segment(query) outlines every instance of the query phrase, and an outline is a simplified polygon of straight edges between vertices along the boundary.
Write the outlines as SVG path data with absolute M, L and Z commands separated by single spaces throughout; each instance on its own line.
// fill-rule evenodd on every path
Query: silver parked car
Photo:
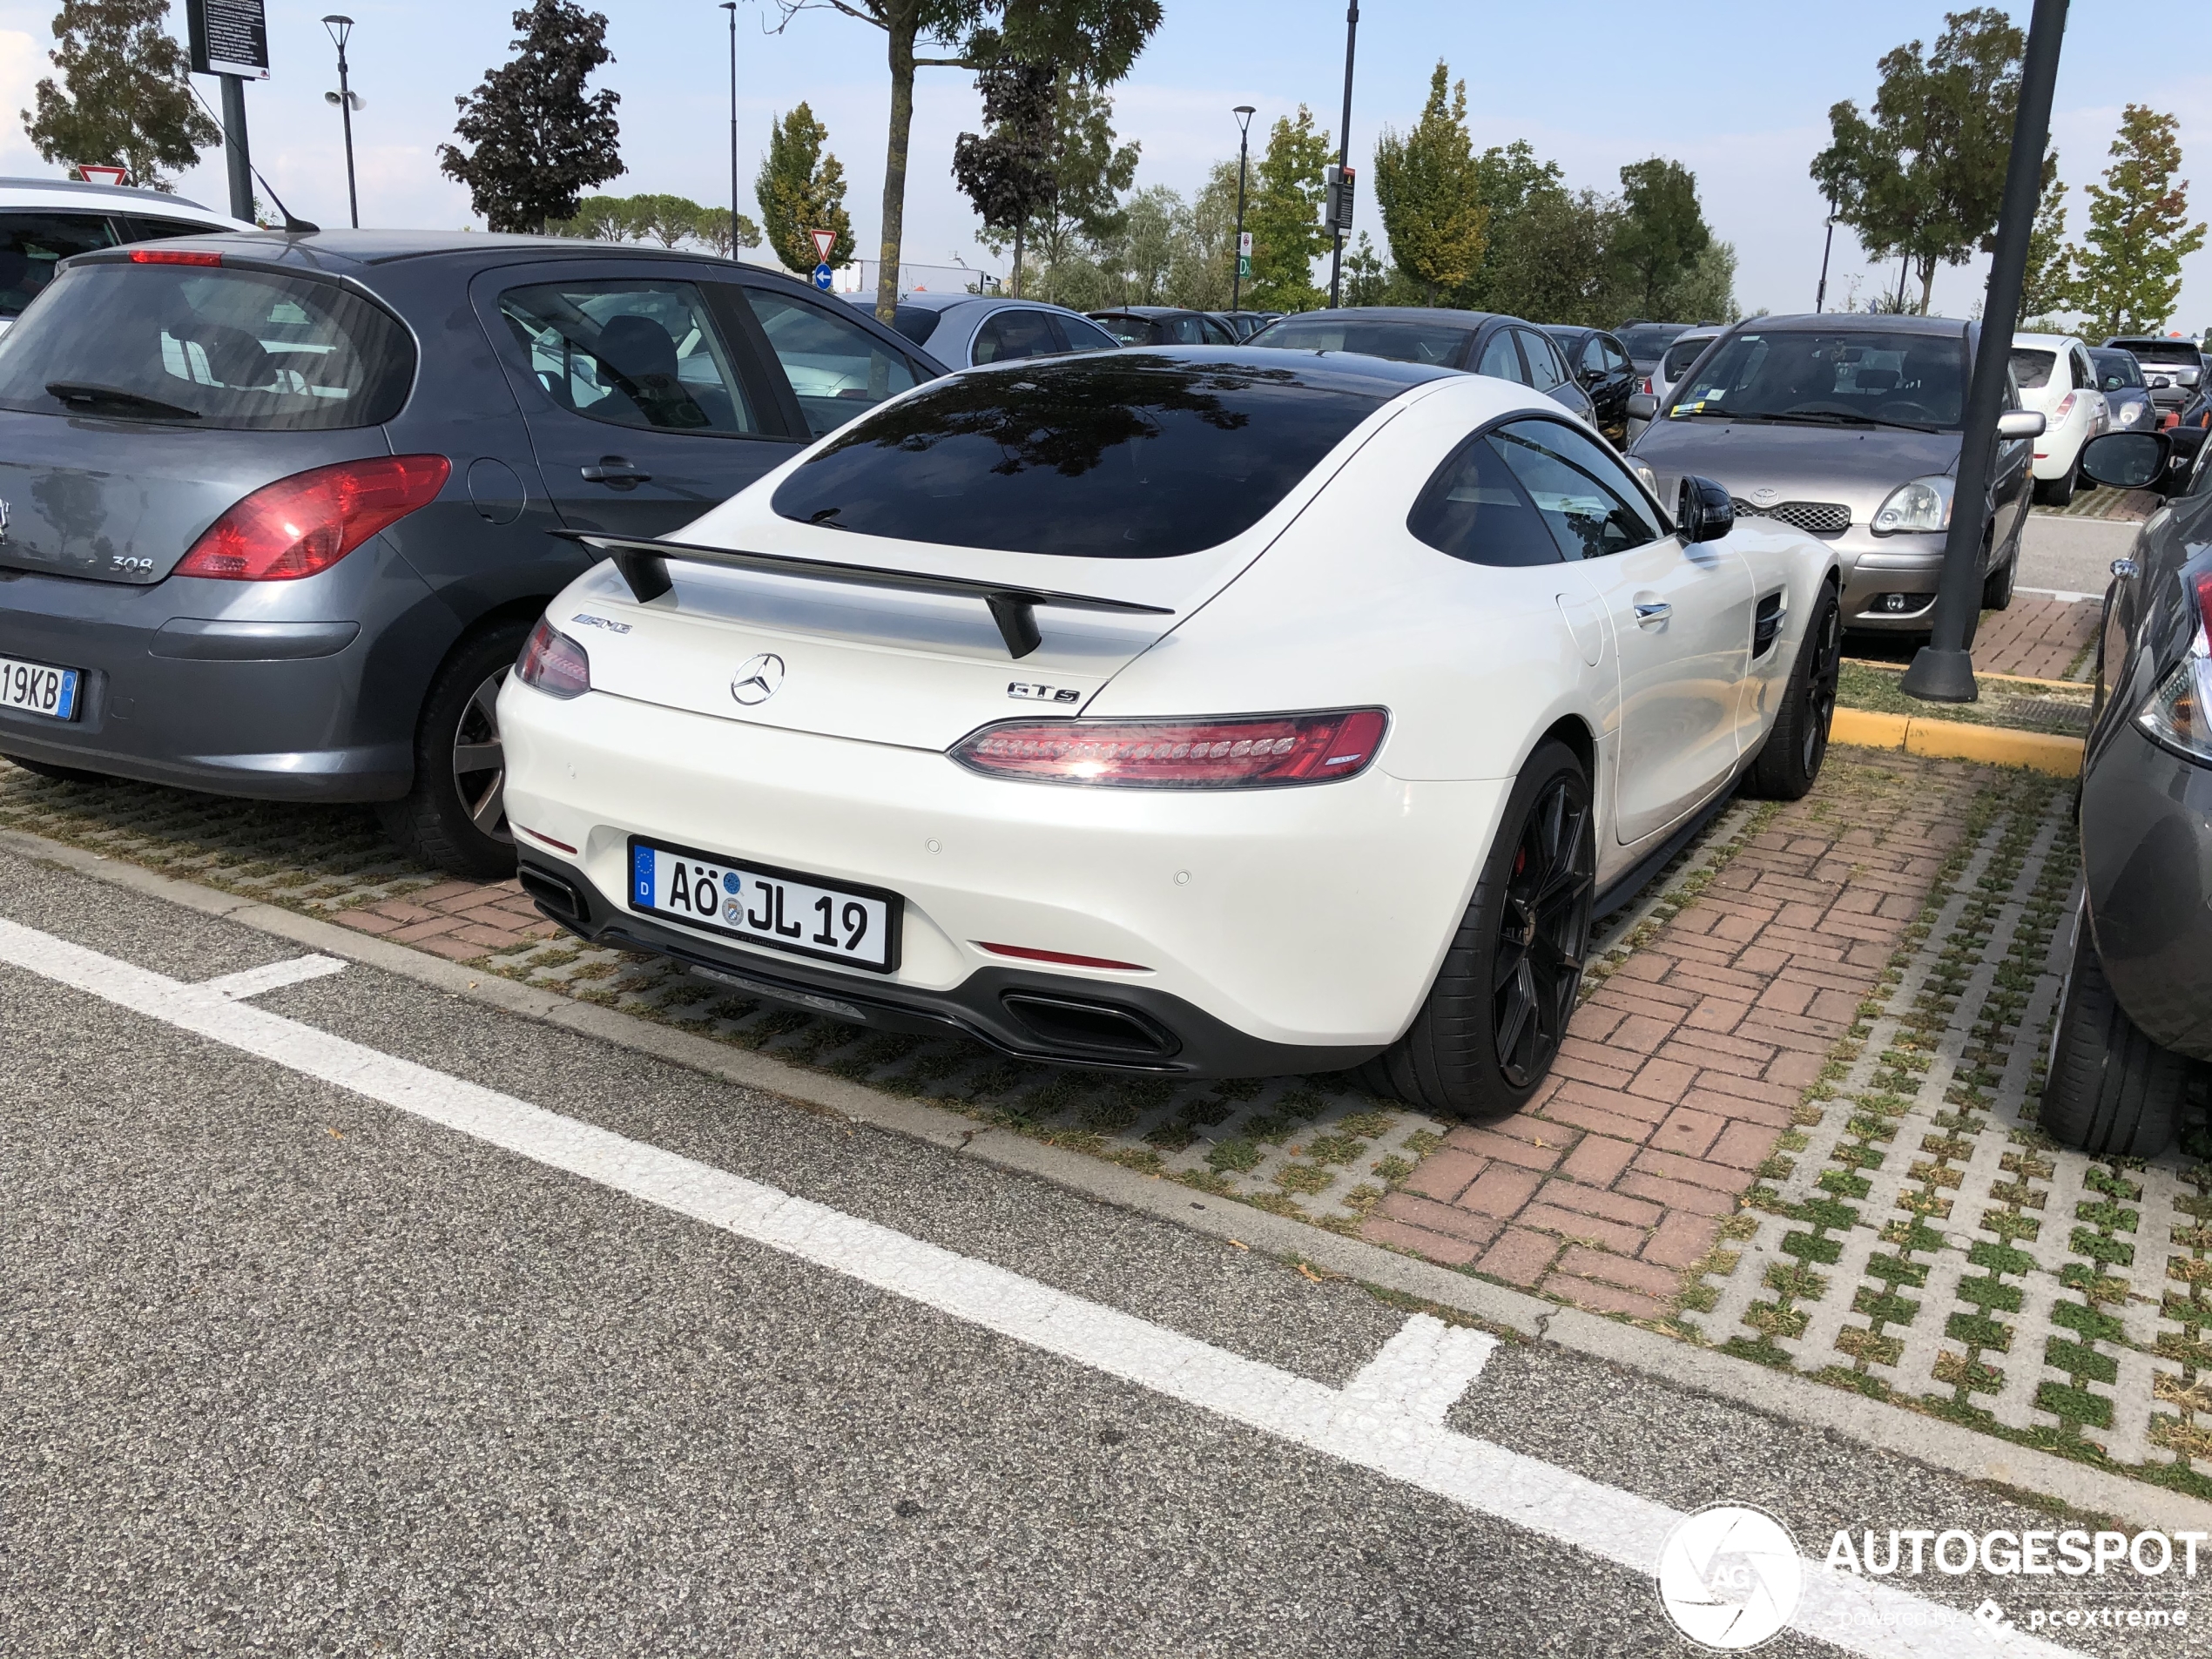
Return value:
M 1629 458 L 1663 502 L 1674 500 L 1683 475 L 1710 476 L 1729 489 L 1738 516 L 1776 517 L 1836 546 L 1844 573 L 1844 626 L 1926 635 L 1951 516 L 1969 367 L 1979 331 L 1974 324 L 1938 318 L 1826 314 L 1750 319 L 1731 326 L 1699 359 L 1664 403 L 1631 402 L 1651 423 L 1632 444 Z M 2032 441 L 2044 428 L 2041 414 L 2022 409 L 2011 382 L 1989 493 L 1974 509 L 1982 518 L 1984 608 L 2003 610 L 2009 603 L 2032 485 Z
M 961 368 L 1081 351 L 1117 349 L 1121 342 L 1081 314 L 1062 307 L 1038 301 L 967 293 L 915 292 L 899 298 L 894 329 L 918 346 L 926 347 L 939 361 Z M 873 295 L 847 295 L 849 301 L 873 315 Z

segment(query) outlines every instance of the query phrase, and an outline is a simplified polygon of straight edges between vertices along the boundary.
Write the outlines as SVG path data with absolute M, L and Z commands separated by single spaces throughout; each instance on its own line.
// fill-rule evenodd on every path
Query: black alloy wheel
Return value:
M 1573 1011 L 1584 964 L 1595 883 L 1588 789 L 1571 774 L 1553 779 L 1525 821 L 1503 894 L 1493 958 L 1493 1034 L 1499 1069 L 1514 1089 L 1530 1089 L 1549 1071 Z
M 1765 741 L 1743 779 L 1741 792 L 1753 799 L 1794 800 L 1807 795 L 1817 781 L 1826 755 L 1837 701 L 1841 663 L 1841 611 L 1834 586 L 1824 583 L 1815 598 L 1813 613 Z
M 423 864 L 466 879 L 489 880 L 512 874 L 516 867 L 515 840 L 507 821 L 504 803 L 505 765 L 496 700 L 528 634 L 529 624 L 509 620 L 463 638 L 433 678 L 417 724 L 414 786 L 404 799 L 379 805 L 378 816 L 401 848 Z
M 497 696 L 510 670 L 504 664 L 483 679 L 465 705 L 455 735 L 451 763 L 456 794 L 471 824 L 488 839 L 510 846 L 514 839 L 507 822 L 503 803 L 504 764 L 496 705 Z
M 1817 777 L 1824 759 L 1838 695 L 1841 660 L 1840 608 L 1831 602 L 1815 619 L 1816 635 L 1807 642 L 1812 654 L 1807 675 L 1805 729 L 1799 734 L 1801 765 L 1808 775 Z

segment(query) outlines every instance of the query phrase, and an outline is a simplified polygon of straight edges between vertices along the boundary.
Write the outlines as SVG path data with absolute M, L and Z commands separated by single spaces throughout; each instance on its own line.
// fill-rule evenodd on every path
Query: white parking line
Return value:
M 343 959 L 317 954 L 280 961 L 199 982 L 199 988 L 213 992 L 225 999 L 235 1001 L 256 996 L 272 990 L 341 972 L 349 965 Z
M 1416 1315 L 1344 1391 L 1329 1387 L 921 1240 L 233 1000 L 214 982 L 190 985 L 0 918 L 0 961 L 417 1116 L 930 1307 L 947 1315 L 1540 1534 L 1636 1572 L 1650 1574 L 1680 1511 L 1488 1442 L 1446 1430 L 1440 1419 L 1488 1355 L 1487 1339 Z M 1793 1629 L 1867 1659 L 1957 1659 L 1978 1623 L 1968 1615 L 1882 1582 L 1835 1574 L 1809 1560 Z M 2071 1652 L 2023 1635 L 2008 1639 L 2006 1652 L 2061 1659 Z

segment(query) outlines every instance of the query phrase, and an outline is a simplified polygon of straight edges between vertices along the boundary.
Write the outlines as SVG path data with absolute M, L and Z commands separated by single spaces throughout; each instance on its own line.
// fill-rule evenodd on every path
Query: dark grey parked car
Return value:
M 1595 425 L 1596 410 L 1591 396 L 1572 373 L 1556 342 L 1541 327 L 1511 316 L 1445 308 L 1373 307 L 1327 309 L 1285 315 L 1253 334 L 1247 343 L 1256 347 L 1351 352 L 1393 360 L 1448 368 L 1512 381 L 1543 393 L 1574 414 Z
M 943 369 L 897 335 L 796 281 L 713 258 L 534 238 L 331 233 L 193 237 L 72 258 L 0 345 L 0 754 L 45 773 L 115 775 L 244 797 L 374 802 L 396 838 L 416 856 L 460 873 L 511 869 L 495 693 L 543 605 L 590 561 L 563 529 L 657 535 L 678 529 L 858 412 Z
M 2097 711 L 2085 757 L 2078 818 L 2085 890 L 2067 984 L 2057 1015 L 2040 1119 L 2059 1140 L 2103 1156 L 2155 1156 L 2174 1139 L 2193 1079 L 2212 1058 L 2212 460 L 2200 432 L 2103 435 L 2083 446 L 2083 471 L 2100 483 L 2156 489 L 2170 504 L 2145 525 L 2129 555 L 2114 564 L 2100 649 Z

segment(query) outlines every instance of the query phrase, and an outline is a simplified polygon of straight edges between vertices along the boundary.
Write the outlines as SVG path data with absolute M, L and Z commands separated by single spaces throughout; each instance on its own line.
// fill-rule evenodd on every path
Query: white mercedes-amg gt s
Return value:
M 869 1026 L 965 1033 L 1027 1059 L 1194 1076 L 1365 1069 L 1367 1085 L 1436 1111 L 1484 1116 L 1514 1109 L 1546 1076 L 1575 1003 L 1591 918 L 1640 884 L 1739 782 L 1764 797 L 1802 796 L 1823 763 L 1839 664 L 1836 559 L 1823 543 L 1772 523 L 1736 522 L 1718 486 L 1686 480 L 1678 528 L 1605 443 L 1544 397 L 1507 381 L 1341 354 L 1172 347 L 1027 361 L 931 381 L 849 423 L 665 542 L 578 533 L 610 555 L 550 606 L 498 702 L 522 882 L 548 914 L 589 939 L 673 957 L 714 982 Z

